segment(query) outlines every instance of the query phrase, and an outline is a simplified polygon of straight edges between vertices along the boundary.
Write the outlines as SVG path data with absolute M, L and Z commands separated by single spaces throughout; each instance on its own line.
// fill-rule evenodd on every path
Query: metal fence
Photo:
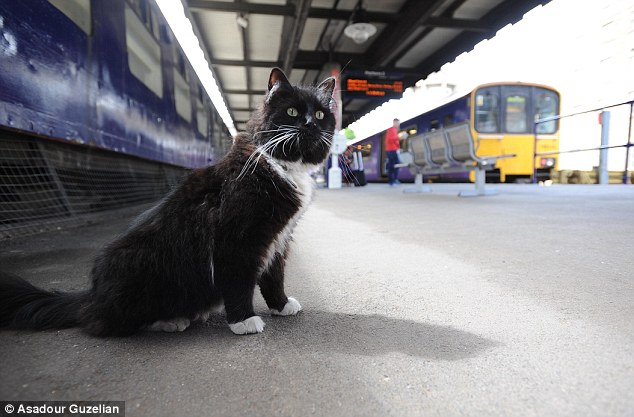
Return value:
M 534 160 L 539 157 L 584 152 L 599 151 L 598 175 L 600 184 L 608 184 L 608 179 L 607 152 L 611 149 L 625 148 L 625 157 L 622 181 L 625 185 L 631 183 L 629 167 L 630 162 L 630 149 L 634 144 L 632 141 L 632 127 L 634 108 L 634 100 L 626 102 L 570 114 L 566 115 L 559 115 L 535 120 L 535 125 L 534 132 L 538 131 L 537 126 L 541 124 L 594 113 L 599 115 L 599 121 L 601 125 L 601 129 L 600 146 L 580 149 L 562 150 L 538 153 L 537 148 L 538 135 L 535 132 Z M 629 106 L 629 119 L 626 143 L 615 145 L 609 145 L 610 125 L 610 112 L 607 110 L 621 106 Z M 534 168 L 533 177 L 533 183 L 537 183 L 537 177 L 536 168 Z
M 0 242 L 12 238 L 54 229 L 58 227 L 83 220 L 92 213 L 150 202 L 157 200 L 179 181 L 187 170 L 93 148 L 82 147 L 19 136 L 12 132 L 0 131 Z

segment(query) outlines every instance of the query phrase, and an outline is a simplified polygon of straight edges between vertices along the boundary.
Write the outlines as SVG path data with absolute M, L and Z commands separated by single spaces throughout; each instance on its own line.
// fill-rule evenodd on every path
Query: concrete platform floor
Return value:
M 287 292 L 301 301 L 304 311 L 294 318 L 270 317 L 259 294 L 255 306 L 268 325 L 262 335 L 233 336 L 220 314 L 179 334 L 144 333 L 124 339 L 95 339 L 75 329 L 43 332 L 0 331 L 0 400 L 126 400 L 127 416 L 534 416 L 634 416 L 634 186 L 578 186 L 486 185 L 500 194 L 492 197 L 457 198 L 457 192 L 472 186 L 438 184 L 430 194 L 406 194 L 384 185 L 320 191 L 298 228 L 287 271 Z M 86 286 L 92 257 L 103 244 L 122 230 L 138 208 L 98 217 L 94 225 L 33 236 L 0 248 L 0 268 L 17 273 L 45 288 L 76 289 Z

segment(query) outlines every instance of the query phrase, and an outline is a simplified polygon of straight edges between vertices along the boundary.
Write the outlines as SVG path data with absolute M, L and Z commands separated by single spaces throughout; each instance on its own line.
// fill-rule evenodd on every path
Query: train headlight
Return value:
M 555 158 L 541 158 L 540 163 L 541 167 L 544 168 L 551 168 L 555 166 L 555 162 L 556 162 Z

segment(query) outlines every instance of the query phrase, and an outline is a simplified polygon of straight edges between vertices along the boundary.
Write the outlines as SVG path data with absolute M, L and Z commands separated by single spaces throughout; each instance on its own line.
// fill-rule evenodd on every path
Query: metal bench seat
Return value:
M 428 174 L 437 174 L 475 171 L 475 191 L 462 191 L 459 196 L 471 196 L 494 195 L 495 191 L 485 190 L 486 171 L 494 168 L 495 162 L 499 159 L 514 157 L 516 154 L 510 154 L 484 157 L 476 155 L 476 147 L 468 123 L 462 123 L 447 128 L 443 128 L 408 138 L 408 151 L 401 155 L 402 161 L 408 164 L 409 169 L 415 176 L 415 187 L 411 189 L 406 189 L 405 192 L 428 192 L 432 190 L 428 187 L 423 185 L 423 175 Z

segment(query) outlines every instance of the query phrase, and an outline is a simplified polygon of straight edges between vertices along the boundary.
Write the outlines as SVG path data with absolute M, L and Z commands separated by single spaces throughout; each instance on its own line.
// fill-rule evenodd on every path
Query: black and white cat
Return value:
M 247 125 L 247 131 L 236 136 L 231 150 L 218 164 L 194 171 L 157 205 L 139 216 L 124 234 L 105 247 L 96 259 L 92 271 L 92 287 L 76 294 L 44 291 L 13 275 L 0 273 L 0 327 L 46 329 L 80 326 L 90 334 L 98 336 L 126 336 L 141 329 L 183 331 L 192 321 L 208 319 L 209 311 L 223 303 L 230 328 L 236 334 L 262 333 L 265 323 L 253 310 L 253 295 L 257 283 L 272 315 L 295 315 L 302 309 L 299 302 L 284 293 L 284 266 L 293 229 L 310 201 L 313 193 L 313 184 L 309 172 L 323 162 L 329 154 L 335 122 L 331 107 L 335 78 L 328 78 L 317 87 L 291 86 L 282 70 L 272 69 L 264 102 Z

